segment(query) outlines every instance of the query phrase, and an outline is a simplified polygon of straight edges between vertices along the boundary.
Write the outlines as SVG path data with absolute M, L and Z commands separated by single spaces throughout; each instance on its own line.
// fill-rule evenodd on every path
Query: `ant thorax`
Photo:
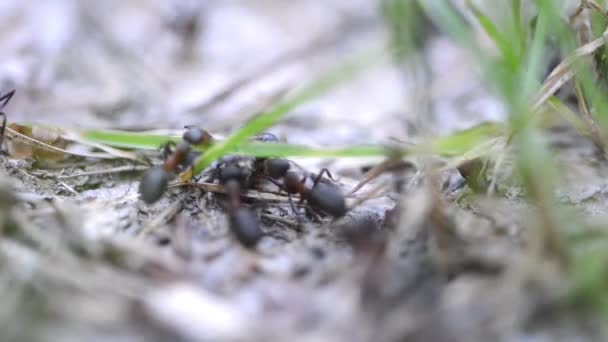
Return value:
M 222 158 L 213 166 L 213 178 L 218 180 L 220 183 L 226 180 L 227 177 L 232 178 L 237 178 L 242 185 L 249 185 L 254 168 L 254 159 L 250 157 L 244 156 L 229 155 Z M 237 170 L 236 175 L 235 173 L 233 170 Z

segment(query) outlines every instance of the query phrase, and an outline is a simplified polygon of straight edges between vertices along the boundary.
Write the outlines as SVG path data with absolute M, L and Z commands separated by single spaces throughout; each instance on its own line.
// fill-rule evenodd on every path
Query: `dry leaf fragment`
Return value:
M 14 158 L 22 159 L 31 158 L 47 160 L 60 160 L 64 158 L 65 154 L 57 149 L 64 149 L 67 144 L 65 140 L 61 138 L 61 133 L 59 129 L 39 126 L 34 126 L 30 127 L 13 123 L 8 127 L 18 133 L 24 136 L 31 138 L 32 140 L 19 139 L 15 138 L 9 140 L 7 144 L 9 155 Z M 46 147 L 51 146 L 57 148 L 56 150 Z

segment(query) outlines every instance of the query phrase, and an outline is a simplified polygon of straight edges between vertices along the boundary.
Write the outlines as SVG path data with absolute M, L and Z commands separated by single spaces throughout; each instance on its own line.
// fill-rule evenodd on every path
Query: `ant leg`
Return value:
M 7 121 L 5 112 L 0 112 L 0 116 L 2 117 L 2 123 L 0 127 L 0 151 L 2 150 L 5 134 L 6 125 Z M 0 97 L 0 109 L 4 108 L 10 100 L 14 94 L 16 90 L 14 89 L 13 89 L 8 92 Z
M 269 181 L 275 185 L 279 188 L 287 193 L 289 203 L 293 213 L 296 218 L 296 221 L 300 224 L 304 222 L 304 219 L 297 210 L 293 200 L 293 198 L 292 194 L 287 191 L 283 185 L 279 183 L 275 180 L 267 176 L 263 176 L 263 178 Z M 300 203 L 302 203 L 303 199 L 302 198 Z
M 309 206 L 306 207 L 306 212 L 312 216 L 314 216 L 314 219 L 317 221 L 321 222 L 322 220 L 322 218 L 320 214 Z
M 172 153 L 172 150 L 170 150 L 176 146 L 176 142 L 171 140 L 172 141 L 168 141 L 160 146 L 159 148 L 162 154 L 163 158 L 163 159 L 167 159 Z
M 303 225 L 301 224 L 305 223 L 305 218 L 298 212 L 293 200 L 292 195 L 288 193 L 288 197 L 289 203 L 291 207 L 293 213 L 295 217 L 296 221 L 299 225 Z
M 300 179 L 300 183 L 305 184 L 306 180 L 307 180 L 308 176 L 304 176 Z M 300 198 L 299 204 L 303 204 L 305 200 L 305 198 L 306 197 L 302 196 Z M 314 185 L 313 186 L 314 188 Z
M 14 94 L 16 90 L 14 89 L 13 89 L 0 97 L 0 102 L 2 102 L 1 106 L 0 104 L 0 109 L 4 108 L 10 100 Z
M 0 112 L 0 116 L 2 117 L 2 123 L 0 127 L 0 151 L 2 151 L 2 148 L 4 140 L 5 134 L 6 124 L 7 122 L 6 115 L 4 112 Z
M 270 177 L 266 176 L 263 176 L 261 177 L 268 181 L 272 183 L 276 186 L 281 190 L 286 192 L 289 196 L 290 195 L 286 188 L 285 188 L 283 184 L 281 184 L 275 180 Z
M 323 168 L 316 177 L 313 184 L 313 187 L 316 186 L 321 179 L 324 173 L 327 174 L 328 178 L 335 182 L 335 180 L 328 169 L 327 168 Z
M 298 216 L 298 212 L 293 201 L 291 194 L 288 194 L 288 198 L 290 206 L 294 214 L 294 215 Z

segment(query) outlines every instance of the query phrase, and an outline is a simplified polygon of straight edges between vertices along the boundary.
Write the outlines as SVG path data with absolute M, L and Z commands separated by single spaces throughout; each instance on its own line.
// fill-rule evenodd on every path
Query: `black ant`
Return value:
M 139 192 L 143 200 L 149 204 L 156 202 L 163 194 L 166 191 L 170 178 L 186 169 L 195 161 L 198 156 L 198 152 L 192 150 L 192 146 L 204 146 L 209 144 L 213 141 L 213 137 L 207 132 L 199 128 L 193 127 L 185 127 L 188 129 L 182 136 L 183 141 L 179 143 L 171 142 L 166 143 L 162 148 L 163 151 L 164 163 L 160 166 L 153 167 L 146 171 L 143 176 L 139 186 Z
M 2 123 L 0 127 L 0 150 L 2 150 L 2 146 L 4 141 L 7 119 L 6 118 L 7 116 L 2 110 L 8 103 L 16 92 L 16 89 L 12 89 L 0 97 L 0 115 L 2 118 Z
M 257 217 L 251 209 L 243 205 L 241 201 L 241 191 L 249 187 L 252 173 L 250 165 L 246 165 L 250 160 L 245 158 L 229 156 L 222 160 L 214 170 L 213 178 L 218 180 L 223 187 L 228 197 L 226 208 L 228 215 L 230 229 L 239 242 L 247 248 L 254 248 L 263 235 Z

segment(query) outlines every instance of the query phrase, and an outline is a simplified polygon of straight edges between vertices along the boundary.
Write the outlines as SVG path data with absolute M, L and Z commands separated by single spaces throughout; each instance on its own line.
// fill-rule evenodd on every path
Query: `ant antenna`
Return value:
M 0 111 L 0 115 L 2 118 L 2 123 L 0 127 L 0 151 L 2 150 L 2 146 L 4 141 L 7 118 L 6 120 L 7 115 L 4 112 Z M 8 103 L 13 96 L 16 91 L 16 89 L 12 89 L 0 97 L 0 109 L 3 109 Z
M 6 124 L 7 122 L 6 115 L 4 112 L 0 112 L 0 116 L 2 117 L 2 123 L 0 127 L 0 151 L 2 151 L 2 148 L 5 135 Z
M 4 108 L 10 100 L 16 91 L 16 89 L 12 89 L 12 90 L 8 92 L 0 97 L 0 102 L 2 102 L 1 106 L 0 104 L 0 109 Z
M 272 178 L 264 175 L 262 178 L 270 182 L 279 188 L 279 189 L 288 193 L 288 192 L 284 185 L 281 184 Z
M 314 186 L 316 186 L 322 178 L 322 177 L 324 173 L 327 174 L 327 175 L 330 180 L 335 182 L 335 180 L 327 168 L 323 168 L 319 173 L 314 180 L 313 185 Z

